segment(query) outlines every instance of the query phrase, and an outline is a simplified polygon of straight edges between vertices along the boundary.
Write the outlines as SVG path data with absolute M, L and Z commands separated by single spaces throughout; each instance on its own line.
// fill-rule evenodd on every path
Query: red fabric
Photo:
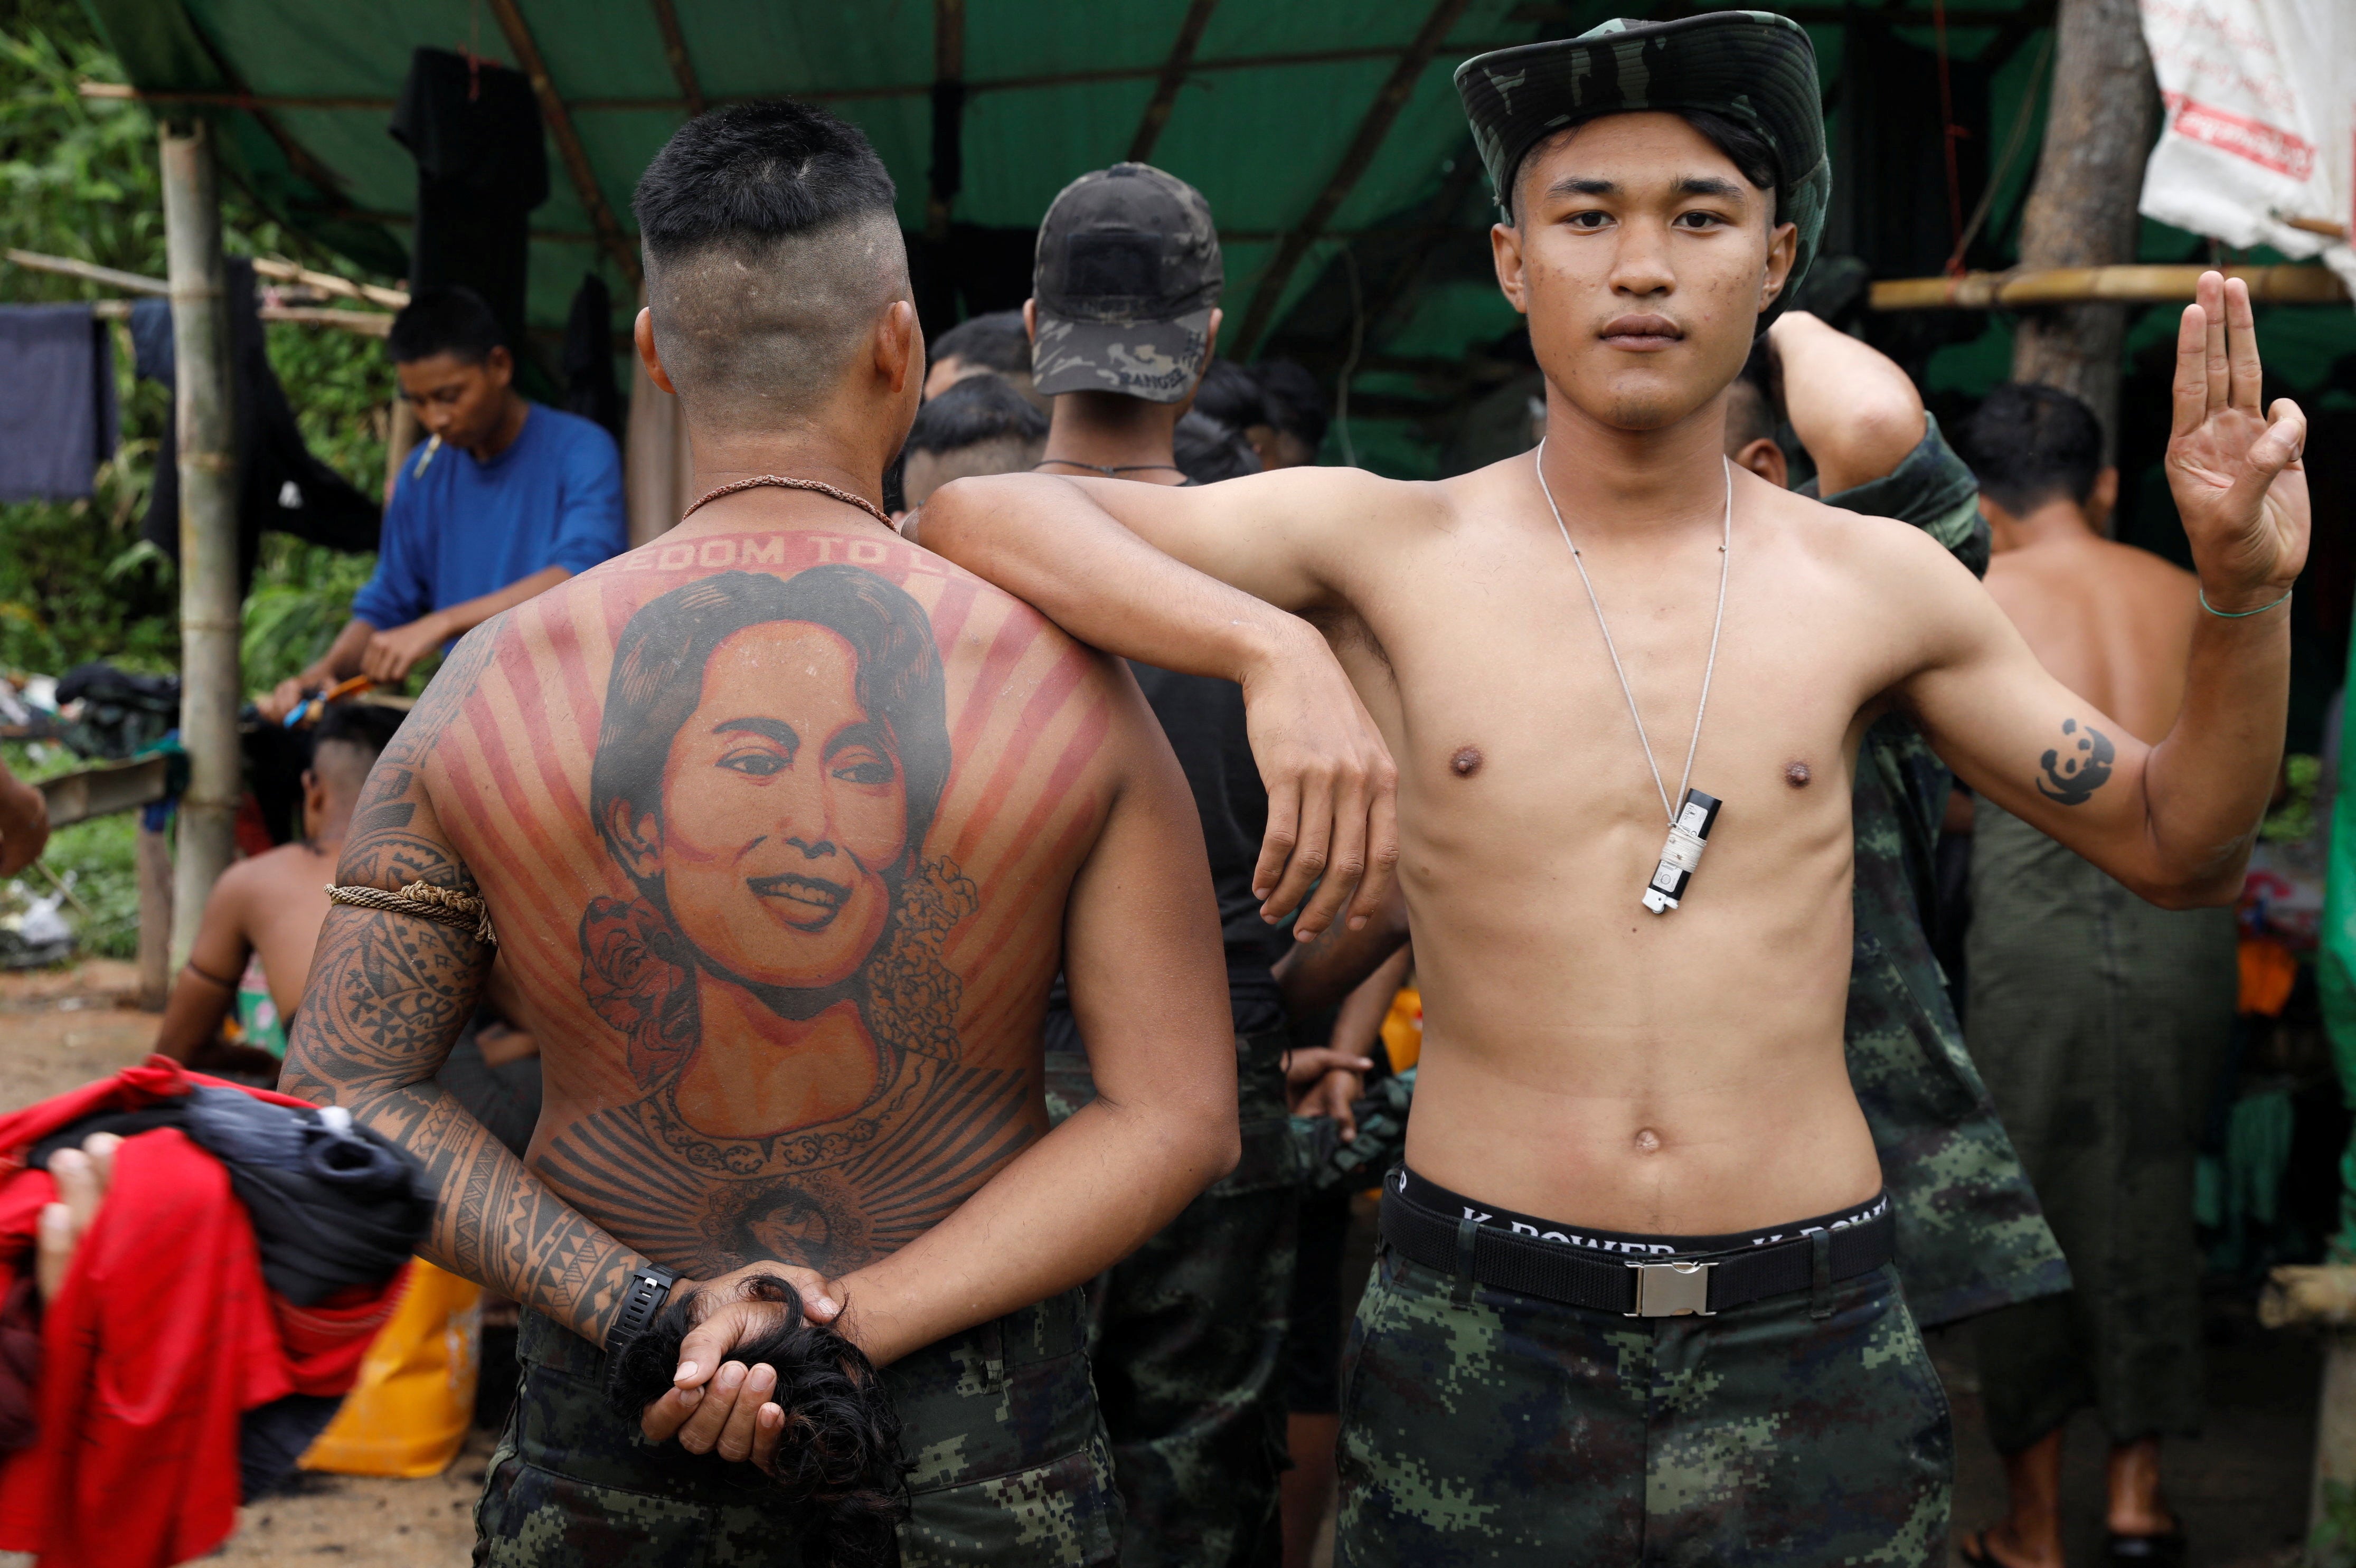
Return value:
M 294 1392 L 330 1395 L 348 1392 L 369 1341 L 391 1316 L 408 1271 L 380 1288 L 297 1309 L 265 1286 L 248 1215 L 233 1195 L 225 1168 L 174 1128 L 136 1135 L 117 1151 L 112 1183 L 42 1322 L 41 1374 L 33 1400 L 38 1435 L 34 1445 L 0 1458 L 0 1549 L 40 1552 L 44 1568 L 159 1568 L 207 1554 L 233 1530 L 240 1498 L 239 1418 L 244 1411 Z M 56 1192 L 48 1175 L 23 1166 L 32 1144 L 95 1111 L 136 1109 L 214 1081 L 155 1056 L 148 1063 L 0 1119 L 0 1297 L 31 1265 L 38 1212 Z M 247 1089 L 268 1103 L 303 1107 L 300 1099 Z

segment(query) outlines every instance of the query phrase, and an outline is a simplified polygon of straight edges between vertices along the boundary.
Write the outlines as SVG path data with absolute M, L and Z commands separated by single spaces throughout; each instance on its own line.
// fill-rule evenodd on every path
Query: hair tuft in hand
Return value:
M 895 1527 L 908 1515 L 907 1474 L 913 1467 L 903 1453 L 901 1424 L 877 1371 L 858 1346 L 830 1325 L 812 1324 L 799 1315 L 799 1296 L 787 1282 L 774 1275 L 756 1275 L 744 1283 L 746 1296 L 793 1306 L 794 1320 L 778 1331 L 739 1342 L 726 1357 L 748 1367 L 766 1363 L 778 1379 L 772 1399 L 784 1412 L 785 1426 L 769 1477 L 798 1528 L 800 1560 L 818 1568 L 896 1568 L 901 1561 Z M 698 1290 L 675 1292 L 652 1324 L 621 1349 L 609 1364 L 608 1403 L 616 1416 L 636 1424 L 643 1409 L 671 1388 L 684 1338 L 698 1320 Z M 715 1467 L 731 1464 L 714 1455 L 708 1461 Z

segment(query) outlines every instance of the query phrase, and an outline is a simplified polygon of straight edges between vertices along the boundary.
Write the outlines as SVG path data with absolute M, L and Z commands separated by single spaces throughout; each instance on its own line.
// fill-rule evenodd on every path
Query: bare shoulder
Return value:
M 318 881 L 318 858 L 303 843 L 287 843 L 235 863 L 222 874 L 216 887 L 236 889 L 241 895 L 257 893 L 276 897 L 292 891 L 317 891 L 305 885 Z
M 1869 685 L 1879 689 L 1922 668 L 1965 657 L 2002 624 L 2002 616 L 1979 580 L 1924 530 L 1897 519 L 1852 512 L 1751 479 L 1753 516 L 1763 525 L 1776 559 L 1789 562 L 1791 603 L 1815 599 L 1830 620 L 1822 624 L 1843 629 L 1871 671 Z M 1740 548 L 1743 512 L 1738 510 L 1737 541 Z
M 1948 550 L 1920 528 L 1894 518 L 1854 512 L 1748 478 L 1756 517 L 1768 525 L 1777 541 L 1816 566 L 1884 603 L 1921 606 L 1960 594 L 1974 602 L 1981 597 L 1976 580 Z
M 2171 592 L 2190 600 L 2199 585 L 2195 573 L 2148 549 L 2106 539 L 2094 540 L 2106 566 L 2116 571 L 2122 578 L 2156 592 Z
M 1122 661 L 1076 639 L 1027 602 L 922 547 L 906 543 L 907 583 L 925 603 L 951 682 L 952 709 L 1043 726 L 1076 720 L 1101 732 L 1104 742 L 1095 759 L 1119 770 L 1140 743 L 1159 732 Z

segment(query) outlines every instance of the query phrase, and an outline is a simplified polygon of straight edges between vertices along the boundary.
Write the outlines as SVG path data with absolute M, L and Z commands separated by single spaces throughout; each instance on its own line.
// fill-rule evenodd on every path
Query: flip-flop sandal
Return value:
M 2186 1536 L 2180 1527 L 2163 1533 L 2153 1535 L 2126 1535 L 2112 1531 L 2107 1534 L 2105 1553 L 2108 1563 L 2139 1568 L 2181 1568 L 2186 1562 L 2188 1550 Z

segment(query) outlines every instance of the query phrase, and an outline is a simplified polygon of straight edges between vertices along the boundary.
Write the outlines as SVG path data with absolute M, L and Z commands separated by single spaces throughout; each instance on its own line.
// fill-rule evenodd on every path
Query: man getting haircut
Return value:
M 341 701 L 328 706 L 313 733 L 311 763 L 302 773 L 300 838 L 237 862 L 222 873 L 209 896 L 187 959 L 174 982 L 154 1046 L 155 1052 L 214 1072 L 229 1064 L 217 1047 L 222 1024 L 235 1014 L 250 1048 L 284 1057 L 286 1025 L 298 1014 L 319 930 L 330 909 L 323 886 L 332 879 L 352 814 L 370 768 L 405 718 L 398 709 Z M 248 1056 L 247 1067 L 274 1070 L 274 1065 Z
M 1841 1044 L 1851 953 L 1851 776 L 1863 732 L 1886 711 L 1906 712 L 1965 782 L 2158 902 L 2230 901 L 2273 783 L 2287 690 L 2286 593 L 2308 544 L 2300 413 L 2286 401 L 2265 413 L 2247 292 L 2209 274 L 2181 324 L 2169 475 L 2211 606 L 2192 643 L 2182 714 L 2149 746 L 2047 675 L 1969 571 L 1916 528 L 1827 507 L 1738 470 L 1723 453 L 1726 396 L 1766 315 L 1815 253 L 1829 180 L 1813 51 L 1797 24 L 1762 12 L 1720 12 L 1665 23 L 1627 22 L 1469 61 L 1456 78 L 1505 219 L 1490 231 L 1500 288 L 1526 316 L 1547 389 L 1539 450 L 1433 485 L 1333 469 L 1280 470 L 1197 490 L 1023 475 L 958 481 L 926 508 L 920 539 L 1021 593 L 1089 642 L 1156 665 L 1240 678 L 1274 809 L 1263 884 L 1283 896 L 1329 865 L 1345 886 L 1312 898 L 1299 928 L 1376 914 L 1381 879 L 1348 873 L 1398 857 L 1427 1025 L 1405 1164 L 1385 1181 L 1382 1256 L 1353 1330 L 1341 1438 L 1340 1563 L 1931 1563 L 1944 1558 L 1952 1454 L 1944 1398 L 1890 1267 L 1892 1221 Z M 1364 711 L 1397 758 L 1398 842 L 1382 807 L 1390 767 L 1344 733 Z
M 1032 610 L 896 537 L 875 500 L 915 414 L 925 368 L 888 175 L 860 133 L 817 110 L 776 101 L 719 109 L 683 126 L 644 174 L 636 197 L 650 300 L 635 330 L 650 377 L 681 400 L 701 499 L 662 538 L 494 619 L 462 641 L 376 769 L 354 817 L 288 1069 L 297 1093 L 341 1104 L 423 1159 L 443 1200 L 427 1254 L 523 1302 L 519 1394 L 477 1510 L 481 1563 L 751 1561 L 845 1551 L 897 1507 L 894 1421 L 915 1464 L 896 1549 L 906 1563 L 1110 1562 L 1119 1512 L 1087 1366 L 1078 1285 L 1151 1234 L 1237 1158 L 1234 1055 L 1222 999 L 1219 930 L 1185 781 L 1124 667 L 1070 641 Z M 487 1140 L 430 1081 L 481 987 L 497 942 L 544 1053 L 545 1104 L 522 1159 Z M 1058 967 L 1099 1051 L 1104 1098 L 1050 1132 L 1042 1087 L 1041 1022 Z

